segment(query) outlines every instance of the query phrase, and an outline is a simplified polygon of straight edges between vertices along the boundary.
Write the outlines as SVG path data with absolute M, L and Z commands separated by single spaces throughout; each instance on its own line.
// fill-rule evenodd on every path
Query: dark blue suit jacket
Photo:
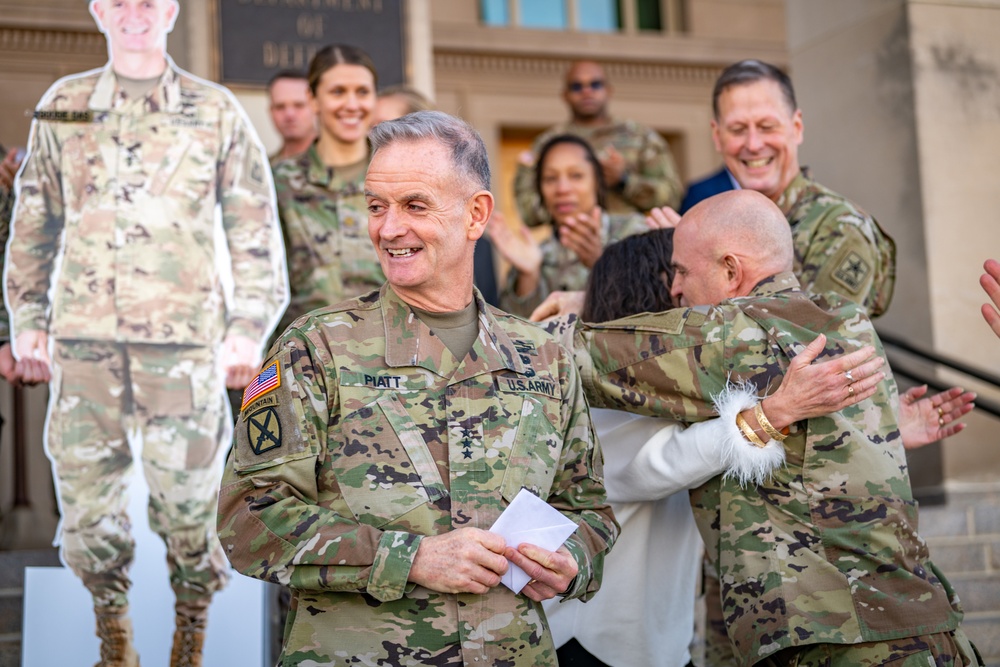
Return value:
M 701 201 L 717 194 L 735 189 L 729 173 L 724 166 L 721 170 L 703 179 L 690 184 L 681 205 L 679 212 L 682 216 L 689 209 Z

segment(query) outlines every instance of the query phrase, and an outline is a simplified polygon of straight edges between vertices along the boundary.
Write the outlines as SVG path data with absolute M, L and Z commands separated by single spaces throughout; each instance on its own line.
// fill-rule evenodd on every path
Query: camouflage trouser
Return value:
M 703 562 L 703 582 L 706 610 L 704 667 L 736 667 L 738 663 L 730 640 L 727 632 L 721 599 L 721 588 L 719 578 L 712 564 L 706 558 Z
M 148 514 L 151 528 L 165 540 L 171 585 L 176 595 L 179 609 L 189 605 L 203 608 L 208 598 L 228 581 L 228 565 L 215 531 L 218 486 L 222 470 L 217 455 L 222 442 L 230 438 L 230 418 L 224 403 L 223 380 L 210 347 L 57 340 L 54 346 L 54 370 L 46 435 L 48 454 L 53 463 L 58 488 L 61 514 L 61 554 L 64 562 L 78 575 L 99 606 L 127 604 L 128 574 L 135 547 L 126 510 L 128 478 L 134 462 L 127 435 L 132 425 L 142 431 L 142 466 L 150 491 Z
M 976 649 L 960 628 L 954 631 L 894 640 L 847 645 L 829 644 L 816 644 L 782 650 L 757 664 L 763 667 L 961 667 L 969 666 L 980 667 L 984 664 Z

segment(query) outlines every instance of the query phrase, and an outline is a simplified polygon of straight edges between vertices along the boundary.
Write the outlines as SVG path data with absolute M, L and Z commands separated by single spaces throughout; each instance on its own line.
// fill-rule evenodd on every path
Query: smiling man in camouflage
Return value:
M 571 353 L 541 329 L 488 306 L 473 285 L 473 251 L 493 210 L 488 160 L 481 138 L 468 124 L 439 112 L 421 112 L 379 124 L 371 133 L 373 155 L 365 183 L 370 235 L 388 281 L 379 291 L 302 316 L 278 339 L 259 379 L 249 386 L 219 500 L 219 534 L 230 560 L 242 573 L 291 587 L 294 595 L 280 665 L 481 665 L 485 667 L 556 665 L 556 655 L 539 601 L 559 595 L 586 599 L 598 589 L 605 552 L 617 534 L 601 481 L 602 464 Z M 526 543 L 515 549 L 488 529 L 523 487 L 578 524 L 576 532 L 555 553 Z M 499 584 L 510 559 L 533 578 L 519 595 Z
M 959 627 L 962 614 L 917 532 L 917 520 L 896 413 L 897 391 L 887 367 L 886 376 L 874 396 L 830 415 L 798 422 L 782 440 L 787 463 L 762 484 L 743 488 L 735 479 L 716 478 L 692 493 L 692 503 L 708 555 L 719 573 L 726 627 L 739 665 L 796 666 L 869 665 L 978 665 L 975 651 Z M 780 208 L 759 193 L 745 190 L 720 194 L 699 204 L 686 214 L 675 231 L 673 297 L 686 308 L 584 326 L 577 336 L 577 356 L 590 404 L 692 422 L 715 416 L 711 400 L 731 382 L 748 381 L 761 392 L 777 381 L 795 356 L 820 333 L 826 335 L 828 355 L 871 343 L 882 354 L 874 327 L 859 306 L 835 294 L 808 296 L 792 273 L 793 253 L 791 232 Z M 844 391 L 852 394 L 854 377 L 844 374 Z
M 171 665 L 199 665 L 210 598 L 228 580 L 227 565 L 213 529 L 220 456 L 230 421 L 223 400 L 223 380 L 245 384 L 257 367 L 261 343 L 287 301 L 287 279 L 270 174 L 263 149 L 230 92 L 179 71 L 166 54 L 166 37 L 179 11 L 176 0 L 93 0 L 89 7 L 109 43 L 110 62 L 104 68 L 64 79 L 53 85 L 37 107 L 11 233 L 5 286 L 19 358 L 37 360 L 53 370 L 46 444 L 60 492 L 62 556 L 92 594 L 104 667 L 138 665 L 128 614 L 129 571 L 135 547 L 126 510 L 128 478 L 135 464 L 127 435 L 133 423 L 143 432 L 142 467 L 150 488 L 149 525 L 165 540 L 177 614 Z M 224 264 L 216 254 L 216 234 L 225 239 L 230 261 Z M 227 303 L 221 286 L 225 273 L 233 280 L 233 299 Z

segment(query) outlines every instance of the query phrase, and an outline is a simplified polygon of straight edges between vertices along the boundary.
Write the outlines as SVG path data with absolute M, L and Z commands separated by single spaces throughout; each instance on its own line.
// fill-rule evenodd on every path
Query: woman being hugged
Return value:
M 317 52 L 310 62 L 308 77 L 312 103 L 319 122 L 318 138 L 305 153 L 278 163 L 274 168 L 274 180 L 285 243 L 292 299 L 276 333 L 307 312 L 377 289 L 385 280 L 367 230 L 367 209 L 364 193 L 364 180 L 370 156 L 367 137 L 376 100 L 377 72 L 371 58 L 359 48 L 346 45 L 330 45 Z
M 490 236 L 498 250 L 512 266 L 501 294 L 501 308 L 526 317 L 551 291 L 580 290 L 584 288 L 588 274 L 607 245 L 631 235 L 647 231 L 648 227 L 640 214 L 626 215 L 610 215 L 603 211 L 606 189 L 600 164 L 593 150 L 586 141 L 574 135 L 557 135 L 540 149 L 535 185 L 541 201 L 551 220 L 553 236 L 538 244 L 524 225 L 512 231 L 499 218 L 490 224 Z

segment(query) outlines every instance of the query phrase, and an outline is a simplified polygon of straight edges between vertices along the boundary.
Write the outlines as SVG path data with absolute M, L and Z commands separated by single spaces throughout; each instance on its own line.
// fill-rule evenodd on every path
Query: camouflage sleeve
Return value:
M 31 330 L 48 331 L 49 293 L 56 262 L 61 248 L 61 237 L 64 226 L 64 208 L 60 170 L 60 148 L 52 123 L 38 120 L 33 123 L 28 153 L 19 178 L 19 192 L 13 211 L 5 269 L 5 294 L 12 319 L 10 323 L 15 335 L 19 332 Z
M 712 308 L 703 313 L 701 309 L 679 309 L 657 314 L 645 314 L 603 324 L 582 324 L 576 331 L 575 352 L 587 399 L 592 407 L 603 407 L 686 422 L 695 422 L 714 417 L 713 397 L 721 394 L 730 376 L 735 381 L 755 377 L 763 368 L 751 355 L 762 350 L 760 337 L 749 336 L 741 343 L 746 349 L 736 350 L 726 348 L 727 333 L 734 325 L 757 329 L 756 325 L 743 319 L 732 321 L 733 310 Z
M 284 160 L 275 167 L 273 174 L 279 218 L 283 235 L 290 289 L 296 295 L 309 285 L 309 279 L 312 267 L 312 257 L 316 250 L 316 244 L 309 234 L 306 221 L 317 218 L 317 204 L 321 204 L 333 197 L 323 197 L 323 201 L 318 201 L 315 195 L 303 191 L 301 185 L 303 175 L 297 160 Z
M 680 205 L 683 189 L 669 145 L 658 133 L 649 128 L 640 151 L 636 168 L 626 172 L 625 183 L 622 192 L 623 197 L 640 211 L 647 211 L 655 207 L 670 206 L 676 210 Z
M 605 246 L 612 244 L 630 236 L 645 233 L 650 231 L 650 227 L 646 223 L 644 214 L 637 214 L 615 215 L 610 216 L 611 225 L 608 239 Z
M 274 325 L 288 301 L 288 284 L 284 250 L 277 213 L 271 173 L 264 150 L 256 136 L 237 109 L 231 108 L 227 114 L 230 140 L 224 147 L 224 153 L 220 158 L 218 185 L 222 211 L 222 219 L 232 265 L 233 293 L 231 308 L 227 314 L 227 334 L 237 334 L 261 341 Z
M 804 291 L 817 294 L 828 292 L 838 293 L 870 310 L 872 305 L 868 302 L 876 275 L 879 256 L 873 239 L 869 239 L 863 231 L 873 224 L 842 208 L 831 208 L 816 228 L 802 261 L 798 277 Z
M 357 521 L 336 499 L 337 481 L 324 465 L 334 454 L 328 450 L 329 405 L 337 403 L 336 377 L 327 374 L 333 362 L 302 333 L 294 328 L 283 335 L 259 377 L 275 385 L 269 371 L 274 364 L 278 383 L 271 389 L 250 396 L 235 427 L 234 446 L 228 459 L 219 498 L 218 532 L 230 561 L 242 574 L 298 589 L 366 592 L 381 600 L 398 599 L 406 591 L 408 574 L 421 536 L 397 531 L 383 531 Z M 320 497 L 320 488 L 327 489 L 323 501 Z
M 282 315 L 277 330 L 278 335 L 303 313 L 299 298 L 300 287 L 307 284 L 310 271 L 310 249 L 312 245 L 302 230 L 300 206 L 295 203 L 295 189 L 290 185 L 294 168 L 293 163 L 288 161 L 282 161 L 273 173 L 279 218 L 285 253 L 290 297 L 289 306 Z
M 566 384 L 562 409 L 564 424 L 563 452 L 548 503 L 579 524 L 576 531 L 565 543 L 579 566 L 579 573 L 563 597 L 587 600 L 599 590 L 605 557 L 618 535 L 619 527 L 607 502 L 603 480 L 603 456 L 592 425 L 580 378 L 569 351 L 565 351 L 563 379 Z

